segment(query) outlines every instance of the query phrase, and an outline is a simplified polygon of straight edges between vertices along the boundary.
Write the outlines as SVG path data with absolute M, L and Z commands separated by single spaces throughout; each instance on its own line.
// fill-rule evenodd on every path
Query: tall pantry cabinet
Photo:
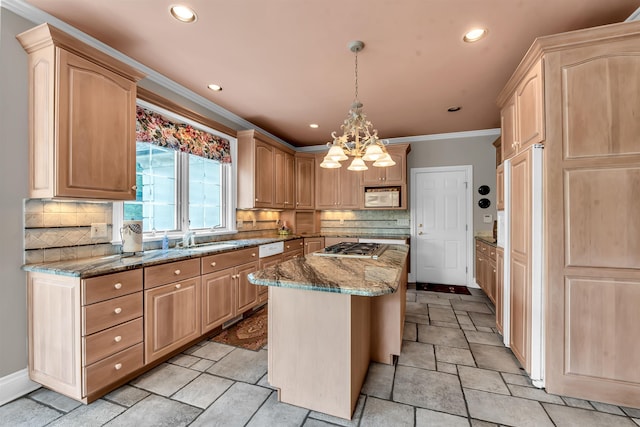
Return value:
M 636 407 L 640 401 L 640 371 L 636 368 L 640 349 L 640 296 L 640 123 L 640 22 L 627 22 L 539 38 L 533 44 L 498 98 L 503 120 L 503 155 L 511 160 L 511 202 L 512 206 L 511 255 L 511 286 L 512 327 L 516 329 L 512 348 L 527 370 L 531 354 L 530 319 L 540 316 L 544 327 L 542 336 L 544 385 L 549 393 Z M 540 233 L 518 209 L 525 209 L 531 187 L 526 174 L 528 144 L 544 143 L 541 196 L 542 224 Z M 536 273 L 542 277 L 542 309 L 536 310 L 530 301 L 536 297 L 526 286 Z M 535 242 L 543 242 L 541 265 L 531 265 L 526 253 Z M 540 92 L 539 104 L 530 98 L 518 104 L 525 82 L 533 83 L 529 93 Z

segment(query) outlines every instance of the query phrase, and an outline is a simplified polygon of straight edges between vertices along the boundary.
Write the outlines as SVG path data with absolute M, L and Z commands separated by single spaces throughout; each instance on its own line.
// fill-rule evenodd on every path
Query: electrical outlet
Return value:
M 91 226 L 91 238 L 106 238 L 107 236 L 107 224 L 105 223 L 92 223 Z
M 339 224 L 342 225 L 344 225 L 344 219 L 340 218 L 339 220 Z
M 410 219 L 397 219 L 396 222 L 398 226 L 408 226 L 410 225 L 409 220 Z
M 483 217 L 483 223 L 491 223 L 493 222 L 493 218 L 491 214 L 485 214 Z

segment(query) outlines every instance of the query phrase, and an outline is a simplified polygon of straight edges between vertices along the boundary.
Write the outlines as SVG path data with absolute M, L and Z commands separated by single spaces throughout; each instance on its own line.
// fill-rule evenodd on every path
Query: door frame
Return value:
M 475 247 L 473 244 L 473 232 L 474 228 L 473 217 L 473 194 L 471 190 L 474 188 L 473 179 L 473 165 L 460 165 L 456 166 L 411 168 L 410 173 L 410 194 L 411 196 L 409 201 L 411 225 L 410 231 L 411 239 L 410 245 L 411 255 L 410 260 L 411 266 L 417 266 L 417 238 L 416 209 L 418 197 L 416 193 L 417 185 L 416 186 L 417 174 L 428 172 L 448 172 L 461 171 L 466 173 L 466 191 L 467 229 L 465 234 L 467 242 L 467 259 L 466 286 L 477 288 L 474 278 L 473 258 L 474 258 Z M 416 268 L 411 268 L 408 280 L 414 284 L 416 281 Z

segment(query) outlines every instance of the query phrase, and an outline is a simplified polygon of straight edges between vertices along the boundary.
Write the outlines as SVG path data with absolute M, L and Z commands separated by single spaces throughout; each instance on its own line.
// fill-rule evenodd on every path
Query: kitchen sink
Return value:
M 224 249 L 237 247 L 237 244 L 231 243 L 225 243 L 221 242 L 219 243 L 209 243 L 198 246 L 187 248 L 188 250 L 195 251 L 206 251 L 218 249 Z

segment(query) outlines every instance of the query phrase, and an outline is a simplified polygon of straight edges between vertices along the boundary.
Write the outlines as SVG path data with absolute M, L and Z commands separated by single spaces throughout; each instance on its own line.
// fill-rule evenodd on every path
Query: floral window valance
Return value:
M 178 151 L 185 152 L 224 163 L 231 163 L 231 149 L 229 140 L 195 128 L 187 124 L 173 122 L 159 114 L 137 105 L 136 140 L 140 142 L 147 142 Z

